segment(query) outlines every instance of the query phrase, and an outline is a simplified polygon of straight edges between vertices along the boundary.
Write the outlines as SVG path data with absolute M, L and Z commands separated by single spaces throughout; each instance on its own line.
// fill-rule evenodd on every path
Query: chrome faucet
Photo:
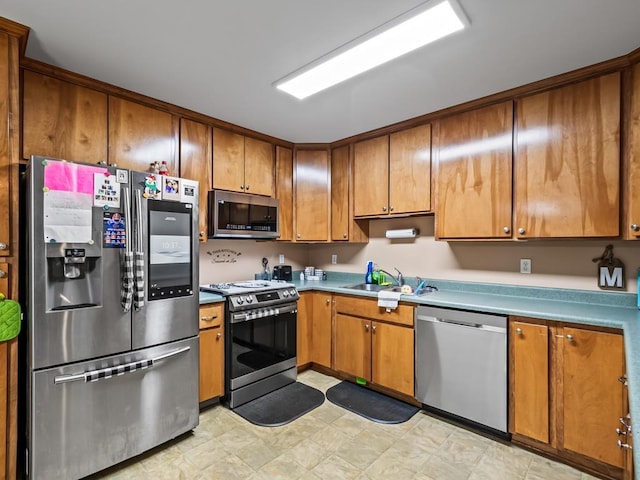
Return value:
M 381 272 L 390 277 L 394 281 L 397 286 L 401 286 L 404 285 L 404 280 L 403 275 L 398 269 L 394 267 L 394 268 L 398 273 L 397 277 L 390 273 L 382 269 L 377 269 Z

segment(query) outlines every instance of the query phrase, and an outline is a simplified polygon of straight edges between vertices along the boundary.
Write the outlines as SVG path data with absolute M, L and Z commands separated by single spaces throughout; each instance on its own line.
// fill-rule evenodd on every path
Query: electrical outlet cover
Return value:
M 285 260 L 285 258 L 284 254 L 280 254 L 279 257 L 279 264 L 284 264 Z
M 335 265 L 336 263 L 337 265 L 337 254 L 332 254 L 331 259 L 331 263 Z
M 520 273 L 527 274 L 531 274 L 532 272 L 532 263 L 531 259 L 522 258 L 521 260 L 520 258 Z

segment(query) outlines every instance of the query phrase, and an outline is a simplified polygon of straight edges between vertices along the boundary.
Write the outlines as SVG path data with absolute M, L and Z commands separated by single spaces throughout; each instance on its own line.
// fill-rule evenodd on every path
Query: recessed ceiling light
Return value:
M 302 100 L 307 97 L 441 38 L 464 28 L 470 24 L 460 6 L 453 0 L 432 0 L 404 14 L 326 55 L 275 83 L 276 88 Z

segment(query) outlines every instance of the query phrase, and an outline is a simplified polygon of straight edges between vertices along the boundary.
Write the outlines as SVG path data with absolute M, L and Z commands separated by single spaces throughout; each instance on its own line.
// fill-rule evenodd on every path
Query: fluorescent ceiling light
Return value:
M 276 88 L 300 99 L 307 97 L 441 38 L 462 29 L 469 24 L 459 5 L 452 0 L 428 2 L 385 24 L 366 35 L 355 40 L 332 52 L 300 70 L 275 83 Z M 424 10 L 426 4 L 428 8 Z

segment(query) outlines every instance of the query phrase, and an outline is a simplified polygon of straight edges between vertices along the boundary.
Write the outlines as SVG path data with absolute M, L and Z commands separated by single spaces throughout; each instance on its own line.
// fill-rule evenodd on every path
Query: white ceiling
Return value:
M 98 1 L 76 0 L 2 0 L 0 15 L 31 27 L 26 56 L 292 142 L 330 142 L 615 57 L 640 47 L 640 0 L 459 0 L 471 23 L 471 27 L 351 80 L 301 101 L 274 89 L 273 83 L 287 74 L 418 5 L 422 0 L 227 0 L 120 0 Z

